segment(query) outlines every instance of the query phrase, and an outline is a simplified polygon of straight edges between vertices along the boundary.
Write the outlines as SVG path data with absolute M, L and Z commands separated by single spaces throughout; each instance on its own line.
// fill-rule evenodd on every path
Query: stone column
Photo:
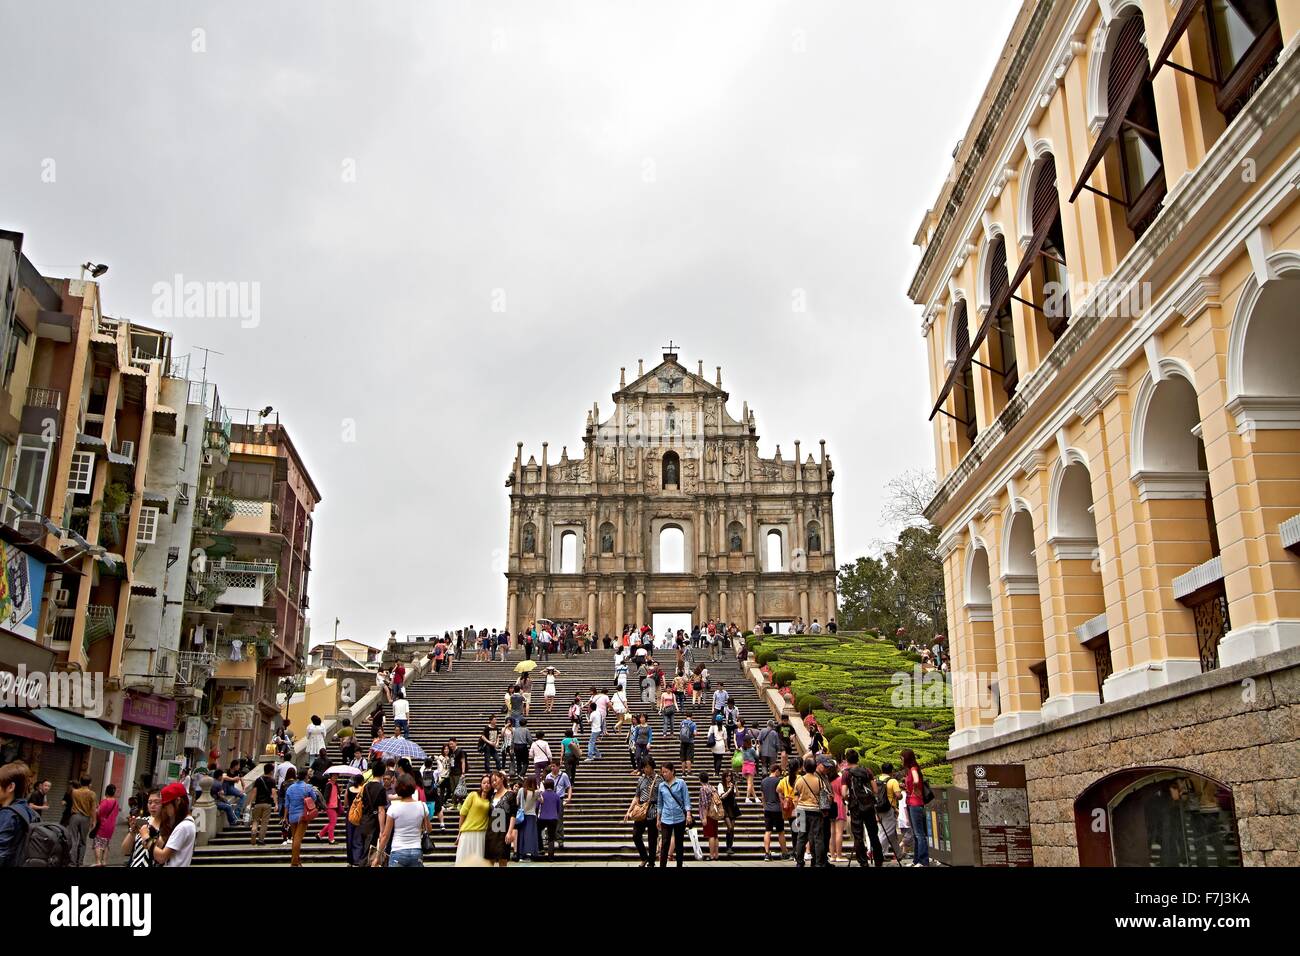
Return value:
M 800 610 L 800 616 L 806 624 L 810 623 L 810 612 L 809 595 L 806 588 L 800 590 L 799 594 Z
M 756 601 L 756 596 L 755 592 L 752 588 L 747 591 L 746 596 L 747 624 L 748 629 L 753 630 L 757 628 Z
M 615 606 L 616 622 L 616 632 L 621 635 L 623 629 L 626 625 L 625 604 L 625 592 L 621 587 L 616 594 Z
M 518 591 L 511 590 L 508 595 L 507 628 L 511 634 L 515 634 L 518 629 Z
M 724 585 L 720 585 L 719 602 L 719 615 L 721 621 L 728 621 L 728 595 Z
M 646 624 L 645 592 L 639 588 L 636 594 L 636 619 L 635 623 L 638 628 Z
M 588 605 L 587 622 L 589 627 L 593 629 L 593 633 L 597 633 L 598 629 L 597 610 L 597 596 L 594 590 L 588 592 Z
M 540 585 L 534 596 L 534 620 L 538 620 L 544 618 L 544 590 Z

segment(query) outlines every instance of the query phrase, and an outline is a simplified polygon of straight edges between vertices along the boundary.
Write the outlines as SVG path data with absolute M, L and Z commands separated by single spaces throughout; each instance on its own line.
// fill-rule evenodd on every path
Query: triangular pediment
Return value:
M 700 375 L 688 369 L 673 357 L 666 355 L 663 361 L 613 395 L 615 402 L 640 395 L 660 397 L 673 395 L 694 396 L 700 395 L 728 397 L 726 392 Z

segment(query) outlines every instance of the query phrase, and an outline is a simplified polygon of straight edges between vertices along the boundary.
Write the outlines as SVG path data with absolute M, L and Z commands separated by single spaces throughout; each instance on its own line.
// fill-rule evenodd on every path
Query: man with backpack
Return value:
M 695 737 L 697 730 L 697 725 L 689 713 L 683 719 L 680 724 L 679 759 L 684 773 L 689 774 L 692 770 L 693 759 L 695 747 Z
M 278 796 L 274 772 L 274 765 L 268 762 L 263 765 L 263 774 L 252 783 L 253 801 L 251 812 L 250 844 L 255 845 L 264 844 L 270 815 L 276 805 Z
M 902 787 L 894 775 L 894 766 L 887 762 L 881 765 L 881 773 L 877 780 L 877 815 L 886 838 L 892 849 L 898 866 L 903 866 L 904 849 L 898 831 L 898 808 L 902 795 Z
M 22 858 L 27 834 L 31 827 L 39 822 L 40 817 L 29 805 L 27 798 L 29 793 L 31 772 L 27 765 L 21 762 L 13 762 L 0 767 L 0 867 L 20 866 L 26 861 Z
M 25 866 L 38 867 L 66 867 L 72 865 L 73 850 L 72 835 L 68 827 L 60 823 L 42 822 L 40 816 L 30 805 L 28 799 L 31 786 L 31 770 L 25 762 L 16 761 L 0 766 L 0 868 Z
M 859 766 L 859 753 L 854 749 L 848 749 L 844 755 L 848 765 L 842 775 L 842 787 L 849 816 L 855 856 L 860 867 L 867 867 L 867 852 L 864 837 L 864 827 L 870 843 L 873 865 L 880 868 L 883 864 L 883 854 L 878 834 L 877 806 L 882 795 L 888 804 L 887 794 L 879 794 L 873 774 L 870 769 Z

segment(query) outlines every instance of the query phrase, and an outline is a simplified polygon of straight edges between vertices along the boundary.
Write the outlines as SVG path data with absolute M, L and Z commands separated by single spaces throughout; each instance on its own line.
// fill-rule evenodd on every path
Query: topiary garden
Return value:
M 864 762 L 878 768 L 883 761 L 899 765 L 899 751 L 910 746 L 933 785 L 952 784 L 952 769 L 945 761 L 948 739 L 955 727 L 952 708 L 943 704 L 943 687 L 926 684 L 924 694 L 916 694 L 918 706 L 895 706 L 898 673 L 913 675 L 918 655 L 902 653 L 890 643 L 866 634 L 837 634 L 763 635 L 756 645 L 751 639 L 751 650 L 757 646 L 756 662 L 769 665 L 775 685 L 791 688 L 794 705 L 802 714 L 811 711 L 821 727 L 830 751 L 838 757 L 851 747 L 858 749 Z M 927 675 L 927 680 L 938 681 L 939 677 Z

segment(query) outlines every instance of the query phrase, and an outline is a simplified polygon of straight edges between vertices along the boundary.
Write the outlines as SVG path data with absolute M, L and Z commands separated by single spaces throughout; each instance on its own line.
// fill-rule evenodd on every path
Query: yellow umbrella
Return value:
M 515 672 L 520 673 L 528 673 L 537 667 L 536 661 L 530 660 L 524 660 L 519 662 L 514 669 Z

